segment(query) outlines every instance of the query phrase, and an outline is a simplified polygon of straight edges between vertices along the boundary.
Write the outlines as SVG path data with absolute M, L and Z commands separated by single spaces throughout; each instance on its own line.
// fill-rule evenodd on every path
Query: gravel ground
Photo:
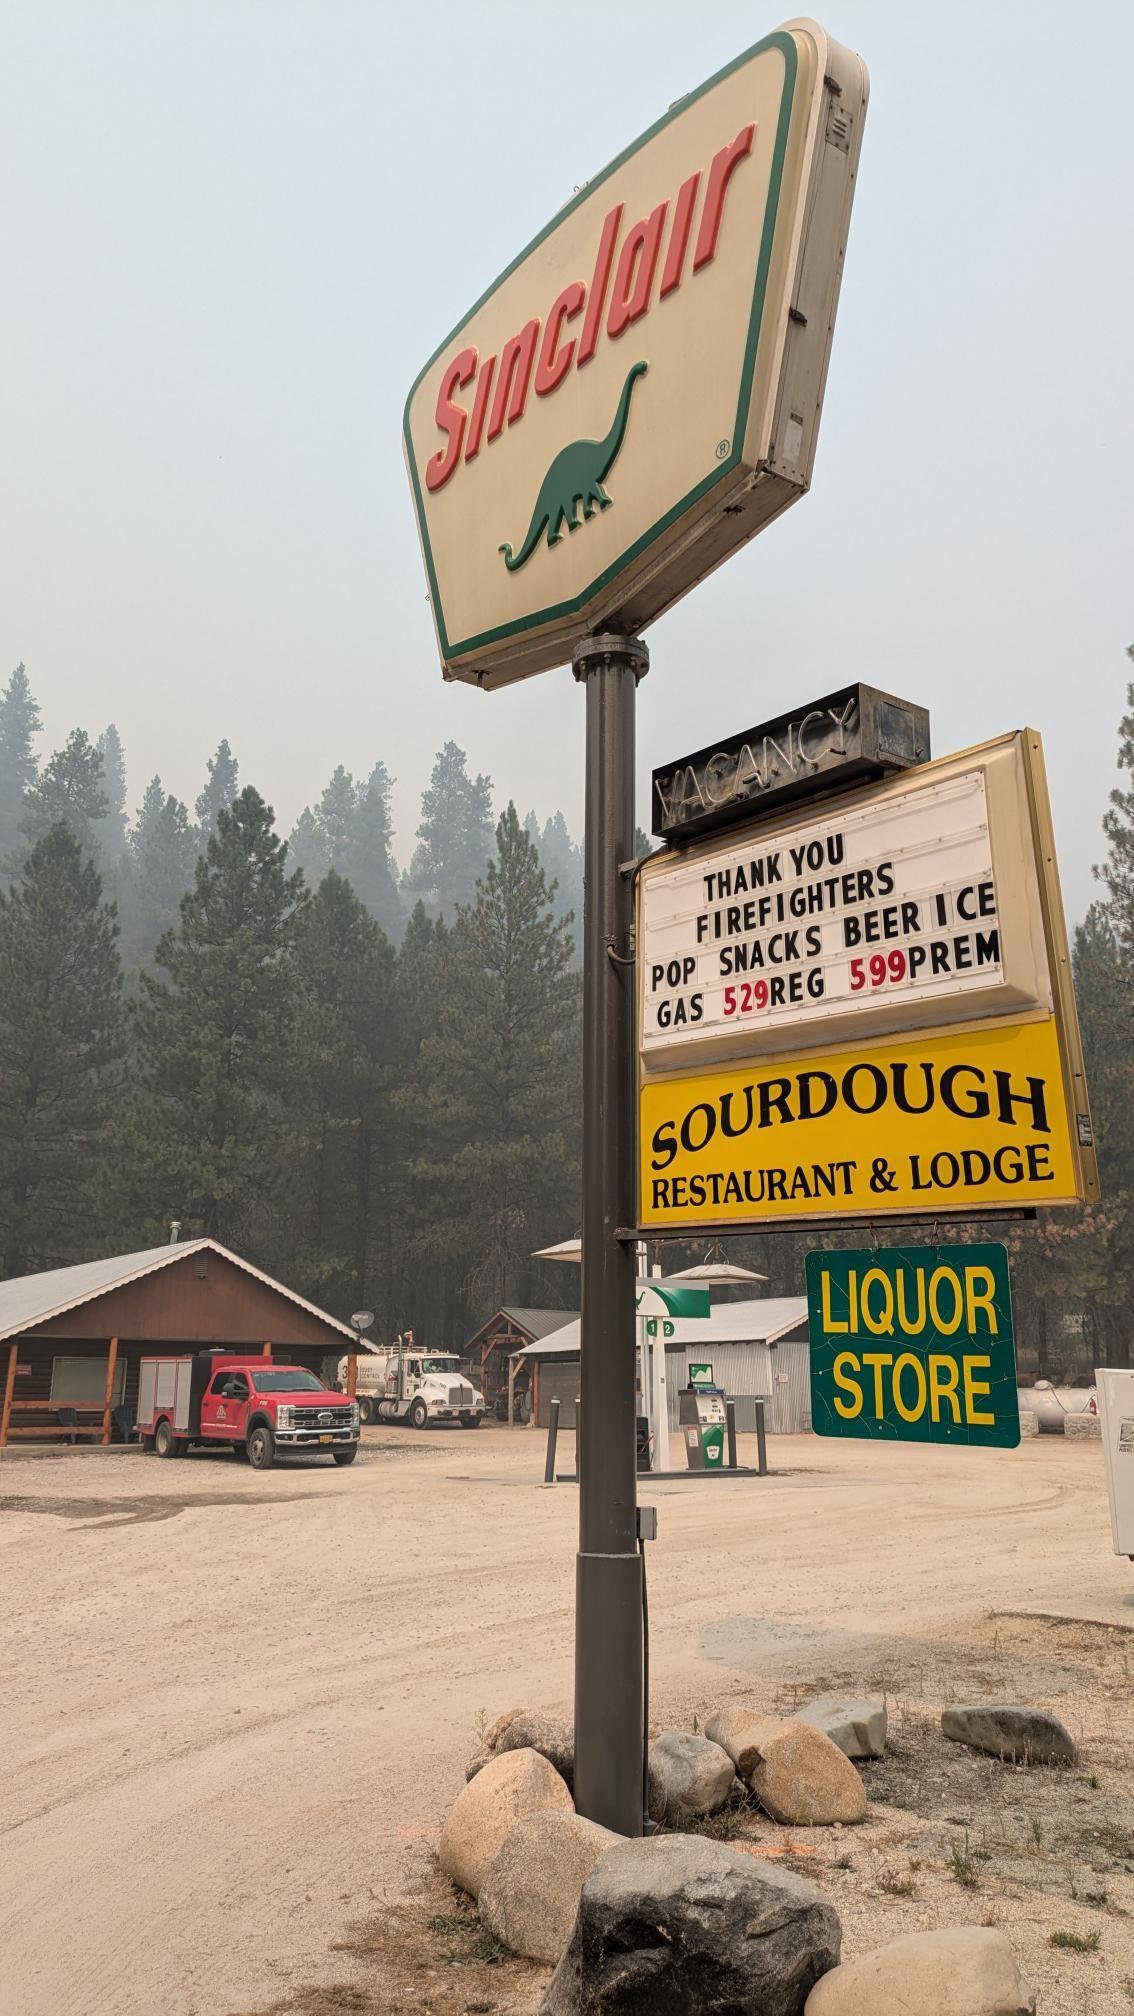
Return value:
M 490 1426 L 476 1435 L 372 1430 L 353 1469 L 285 1462 L 265 1476 L 209 1451 L 169 1465 L 130 1451 L 6 1452 L 0 1463 L 0 1560 L 5 1656 L 0 1674 L 0 2012 L 10 2016 L 235 2016 L 235 2012 L 535 2011 L 542 1974 L 498 1959 L 430 1873 L 430 1852 L 482 1718 L 514 1705 L 570 1703 L 575 1490 L 541 1488 L 542 1437 Z M 750 1812 L 728 1816 L 723 1828 L 753 1853 L 783 1853 L 829 1890 L 843 1917 L 848 1955 L 927 1923 L 997 1922 L 1007 1931 L 1048 2016 L 1111 2016 L 1134 2005 L 1134 1721 L 1130 1707 L 1134 1572 L 1112 1556 L 1099 1446 L 1043 1437 L 1009 1453 L 774 1439 L 767 1481 L 658 1484 L 641 1495 L 659 1506 L 659 1541 L 649 1550 L 654 1726 L 688 1726 L 726 1695 L 785 1710 L 818 1689 L 884 1686 L 891 1702 L 892 1756 L 866 1773 L 873 1813 L 864 1828 L 786 1833 Z M 942 1742 L 935 1721 L 943 1701 L 983 1695 L 1053 1707 L 1084 1746 L 1080 1771 L 1014 1771 Z M 1049 1945 L 1057 1931 L 1086 1947 Z

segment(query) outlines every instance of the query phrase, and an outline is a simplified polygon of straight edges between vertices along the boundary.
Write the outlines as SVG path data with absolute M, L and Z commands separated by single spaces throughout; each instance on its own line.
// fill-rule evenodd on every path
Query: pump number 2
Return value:
M 907 954 L 901 949 L 896 948 L 887 954 L 878 953 L 871 955 L 869 959 L 853 958 L 849 966 L 851 991 L 860 991 L 869 985 L 873 989 L 889 984 L 898 984 L 907 977 Z

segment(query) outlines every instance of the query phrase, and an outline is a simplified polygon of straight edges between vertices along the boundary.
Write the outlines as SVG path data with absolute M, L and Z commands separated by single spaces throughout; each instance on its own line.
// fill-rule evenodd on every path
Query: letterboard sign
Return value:
M 1039 738 L 1022 731 L 813 807 L 758 821 L 647 861 L 639 878 L 639 1222 L 644 1231 L 686 1232 L 878 1215 L 947 1214 L 1081 1201 L 1099 1194 Z

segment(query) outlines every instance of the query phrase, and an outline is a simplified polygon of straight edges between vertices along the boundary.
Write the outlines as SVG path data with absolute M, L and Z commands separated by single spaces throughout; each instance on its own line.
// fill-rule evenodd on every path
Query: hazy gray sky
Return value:
M 751 4 L 577 0 L 566 10 L 500 0 L 394 7 L 371 0 L 7 0 L 1 29 L 0 678 L 22 657 L 44 709 L 49 747 L 74 724 L 120 726 L 134 805 L 153 771 L 191 802 L 220 735 L 287 825 L 340 761 L 363 771 L 380 756 L 396 776 L 397 846 L 406 859 L 435 748 L 451 735 L 523 811 L 562 808 L 577 831 L 582 803 L 582 700 L 566 670 L 492 696 L 441 684 L 400 448 L 400 410 L 416 369 L 487 283 L 580 184 L 678 97 L 779 22 Z M 1045 734 L 1069 911 L 1088 902 L 1134 631 L 1131 386 L 1134 6 L 839 0 L 823 24 L 868 60 L 872 95 L 813 493 L 656 627 L 639 712 L 641 770 L 856 676 L 930 705 L 937 753 L 1026 722 Z

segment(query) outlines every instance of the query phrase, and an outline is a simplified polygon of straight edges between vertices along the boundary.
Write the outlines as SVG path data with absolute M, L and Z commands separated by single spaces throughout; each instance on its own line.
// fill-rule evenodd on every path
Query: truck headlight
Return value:
M 278 1428 L 286 1430 L 291 1429 L 294 1425 L 294 1407 L 284 1405 L 277 1408 L 276 1417 L 276 1424 Z

